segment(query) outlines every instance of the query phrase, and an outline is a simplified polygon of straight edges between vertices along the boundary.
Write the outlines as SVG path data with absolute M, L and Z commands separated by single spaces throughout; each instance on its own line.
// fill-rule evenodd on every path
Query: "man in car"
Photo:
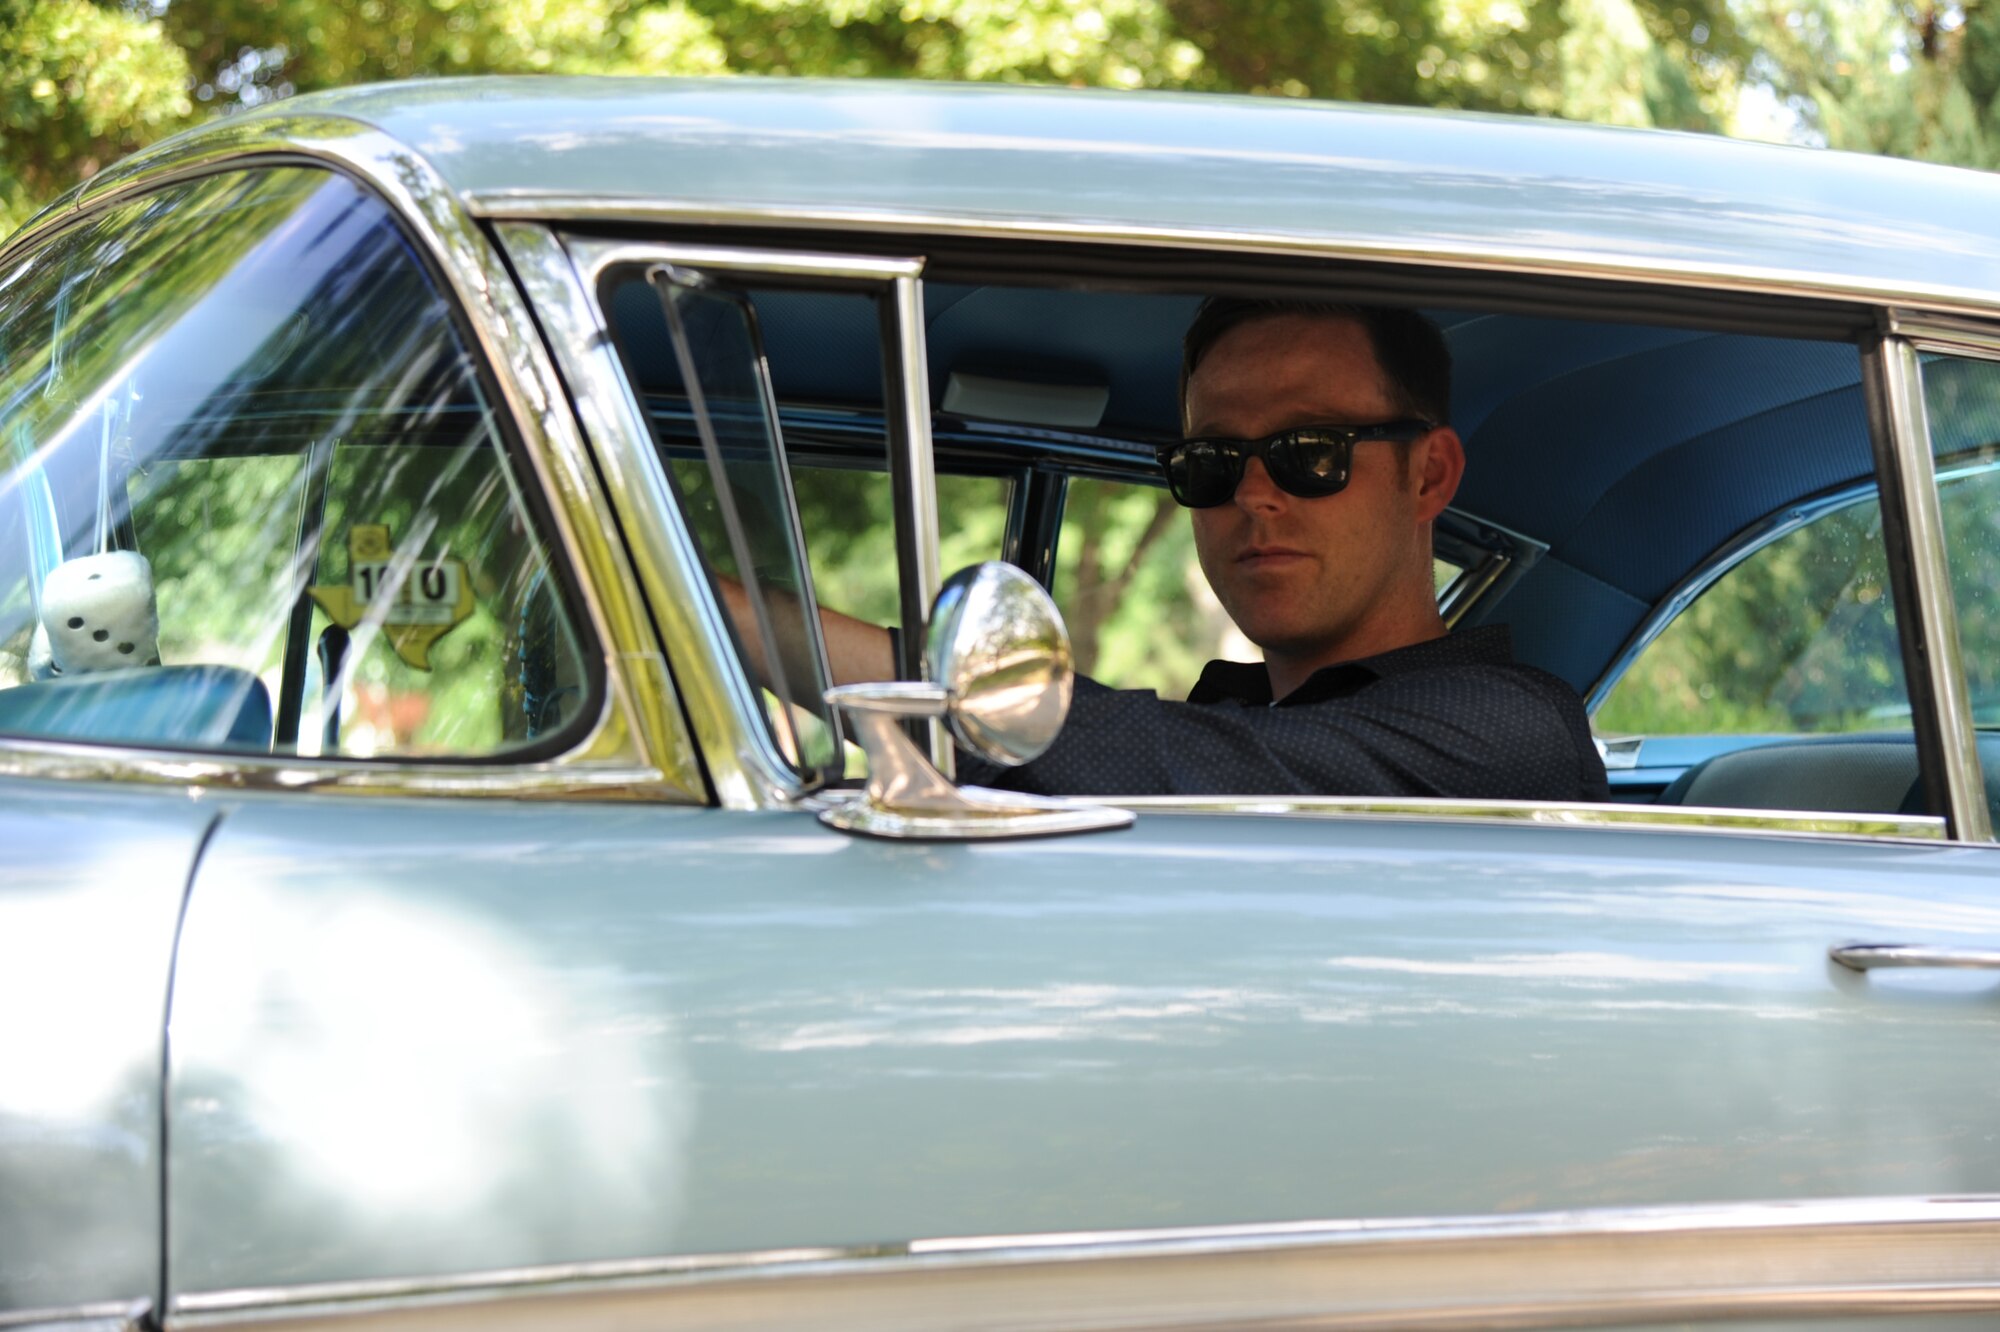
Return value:
M 1554 676 L 1514 661 L 1504 626 L 1448 632 L 1438 612 L 1433 581 L 1432 526 L 1456 493 L 1466 460 L 1449 418 L 1450 352 L 1437 326 L 1413 310 L 1215 298 L 1202 307 L 1183 341 L 1183 441 L 1161 452 L 1174 497 L 1189 508 L 1201 567 L 1238 629 L 1265 653 L 1262 664 L 1211 661 L 1184 704 L 1079 678 L 1067 724 L 1052 747 L 1032 763 L 1005 772 L 967 761 L 961 778 L 1045 795 L 1270 794 L 1603 800 L 1607 777 L 1577 694 Z M 892 678 L 889 644 L 880 629 L 828 614 L 829 650 L 840 681 Z

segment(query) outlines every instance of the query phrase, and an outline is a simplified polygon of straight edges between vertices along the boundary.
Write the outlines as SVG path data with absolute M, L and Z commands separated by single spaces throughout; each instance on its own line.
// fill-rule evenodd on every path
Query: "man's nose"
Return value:
M 1238 507 L 1250 512 L 1270 511 L 1282 507 L 1285 502 L 1285 493 L 1274 483 L 1260 458 L 1252 457 L 1245 460 L 1244 471 L 1234 495 L 1234 502 Z

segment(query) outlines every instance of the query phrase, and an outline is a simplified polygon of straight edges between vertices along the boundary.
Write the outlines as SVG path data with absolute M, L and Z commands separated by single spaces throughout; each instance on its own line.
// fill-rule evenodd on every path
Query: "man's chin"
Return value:
M 1240 632 L 1268 658 L 1298 658 L 1315 656 L 1325 647 L 1327 639 L 1324 635 L 1314 633 L 1309 626 L 1277 620 L 1266 621 L 1238 618 L 1236 622 Z

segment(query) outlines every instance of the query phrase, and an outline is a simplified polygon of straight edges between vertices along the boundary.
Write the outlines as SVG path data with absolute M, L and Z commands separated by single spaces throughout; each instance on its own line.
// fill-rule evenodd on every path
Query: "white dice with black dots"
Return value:
M 41 637 L 46 639 L 52 674 L 69 675 L 151 665 L 158 663 L 158 617 L 150 562 L 136 552 L 116 551 L 75 558 L 56 567 L 43 582 Z

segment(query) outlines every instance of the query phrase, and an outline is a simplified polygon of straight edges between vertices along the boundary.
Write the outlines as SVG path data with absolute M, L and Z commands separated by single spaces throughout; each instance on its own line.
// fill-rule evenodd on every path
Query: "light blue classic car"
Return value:
M 0 1328 L 1478 1328 L 1663 1323 L 1987 1326 L 2000 1310 L 2000 740 L 2000 458 L 2000 179 L 1879 159 L 1559 124 L 1228 99 L 863 84 L 494 80 L 353 89 L 223 120 L 103 172 L 0 248 Z M 1612 804 L 1227 795 L 1039 802 L 955 785 L 957 754 L 1019 761 L 1054 733 L 1075 667 L 1124 687 L 1184 688 L 1190 663 L 1244 648 L 1199 583 L 1153 456 L 1175 434 L 1180 331 L 1217 292 L 1421 307 L 1448 330 L 1470 470 L 1436 537 L 1439 599 L 1452 625 L 1510 624 L 1519 655 L 1569 681 L 1594 709 Z M 818 606 L 898 628 L 900 679 L 829 692 Z

